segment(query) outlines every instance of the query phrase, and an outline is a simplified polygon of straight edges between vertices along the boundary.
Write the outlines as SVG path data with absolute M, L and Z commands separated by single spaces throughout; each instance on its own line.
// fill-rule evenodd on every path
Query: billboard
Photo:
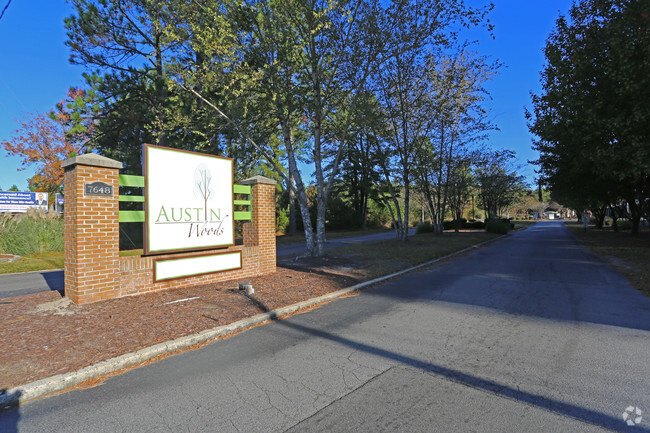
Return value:
M 48 193 L 44 192 L 24 192 L 4 191 L 0 191 L 0 212 L 23 213 L 32 208 L 41 209 L 47 212 L 48 210 Z
M 167 252 L 197 250 L 234 245 L 233 202 L 233 159 L 152 145 L 144 145 L 145 167 L 145 231 L 144 254 L 151 254 Z

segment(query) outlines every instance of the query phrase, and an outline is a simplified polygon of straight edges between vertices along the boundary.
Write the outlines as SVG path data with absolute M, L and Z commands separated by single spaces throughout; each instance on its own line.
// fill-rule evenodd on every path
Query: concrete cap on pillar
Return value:
M 277 184 L 277 181 L 268 178 L 260 175 L 256 175 L 256 176 L 240 181 L 239 184 L 244 185 L 264 184 L 275 185 Z
M 71 167 L 77 165 L 84 165 L 89 166 L 122 169 L 124 165 L 120 162 L 97 154 L 89 153 L 82 155 L 73 157 L 66 160 L 61 163 L 62 168 Z

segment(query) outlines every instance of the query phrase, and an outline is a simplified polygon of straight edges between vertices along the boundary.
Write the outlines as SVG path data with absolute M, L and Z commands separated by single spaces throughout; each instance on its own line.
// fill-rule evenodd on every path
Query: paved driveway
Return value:
M 544 222 L 460 258 L 427 271 L 414 273 L 353 297 L 335 301 L 319 309 L 245 332 L 195 351 L 187 352 L 108 380 L 100 386 L 33 402 L 0 414 L 0 431 L 43 432 L 183 431 L 236 432 L 324 431 L 347 432 L 543 432 L 650 431 L 650 300 L 628 285 L 625 279 L 579 245 L 562 223 Z M 623 420 L 624 411 L 631 406 L 644 411 L 639 424 L 630 428 Z

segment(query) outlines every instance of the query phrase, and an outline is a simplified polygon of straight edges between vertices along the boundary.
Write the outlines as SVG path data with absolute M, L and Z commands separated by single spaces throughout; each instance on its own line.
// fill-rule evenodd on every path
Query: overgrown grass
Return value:
M 650 297 L 650 232 L 646 229 L 642 230 L 638 236 L 632 236 L 630 232 L 614 232 L 611 228 L 599 230 L 590 225 L 586 233 L 585 233 L 581 224 L 574 222 L 565 222 L 567 226 L 575 236 L 595 253 L 619 270 L 629 281 L 635 287 Z
M 17 273 L 57 269 L 63 268 L 64 260 L 63 252 L 46 252 L 48 253 L 36 254 L 22 257 L 14 262 L 6 263 L 0 263 L 0 274 Z
M 5 214 L 0 214 L 0 253 L 26 256 L 51 252 L 63 252 L 63 218 L 53 212 L 47 213 L 40 210 L 31 210 L 24 214 L 15 215 Z
M 448 232 L 440 234 L 427 233 L 412 236 L 405 242 L 394 239 L 355 244 L 330 250 L 328 253 L 339 256 L 349 256 L 351 260 L 360 261 L 366 264 L 365 270 L 369 278 L 374 278 L 396 272 L 400 270 L 436 259 L 479 243 L 501 236 L 497 234 L 481 232 L 466 232 L 456 233 Z

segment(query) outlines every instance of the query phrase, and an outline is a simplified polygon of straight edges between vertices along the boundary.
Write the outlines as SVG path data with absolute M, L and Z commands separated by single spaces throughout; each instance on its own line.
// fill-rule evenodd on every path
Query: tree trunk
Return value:
M 292 174 L 290 173 L 289 198 L 289 231 L 288 229 L 289 234 L 295 234 L 297 231 L 296 210 L 295 199 L 296 201 L 295 190 L 295 182 Z
M 605 215 L 605 209 L 606 208 L 602 207 L 601 208 L 597 208 L 592 211 L 594 215 L 596 218 L 596 228 L 598 229 L 602 229 L 603 227 Z
M 635 236 L 639 234 L 639 228 L 641 217 L 641 206 L 639 206 L 634 198 L 632 198 L 628 200 L 628 204 L 630 211 L 630 217 L 632 224 L 632 235 Z
M 295 182 L 295 187 L 299 206 L 303 222 L 307 253 L 313 256 L 316 251 L 307 197 L 300 173 L 297 167 L 293 146 L 291 130 L 287 120 L 282 126 L 283 134 L 289 167 L 289 178 Z

